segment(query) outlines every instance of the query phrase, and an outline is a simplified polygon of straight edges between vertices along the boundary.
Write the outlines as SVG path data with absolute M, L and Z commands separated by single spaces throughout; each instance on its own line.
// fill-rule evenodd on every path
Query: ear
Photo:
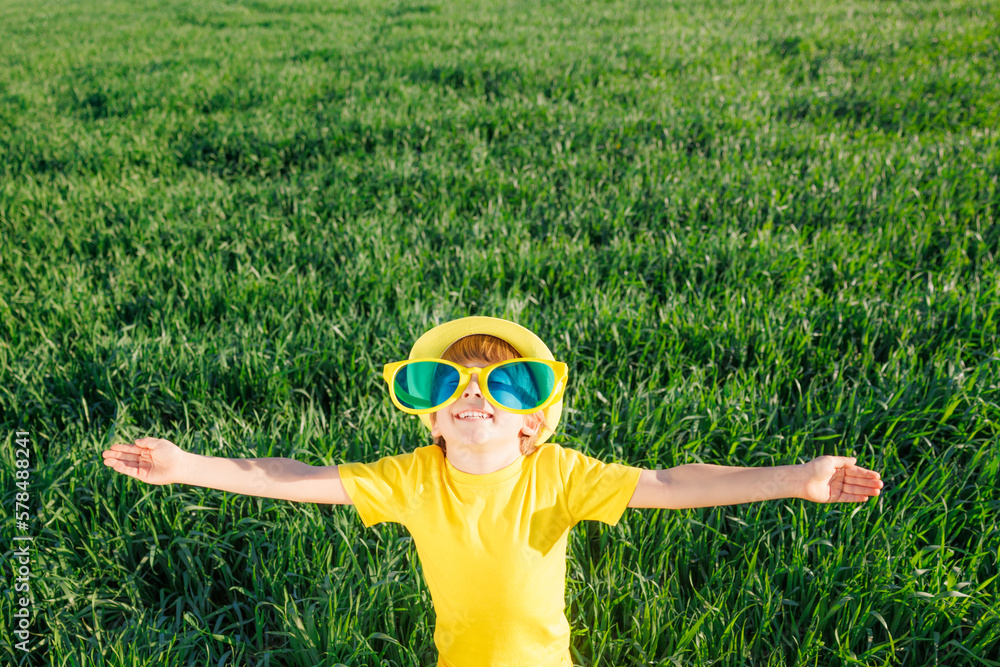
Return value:
M 538 431 L 540 427 L 540 417 L 539 419 L 540 412 L 524 415 L 523 425 L 520 430 L 521 435 L 529 437 L 534 436 Z
M 436 418 L 437 412 L 429 413 L 429 418 L 431 422 L 431 436 L 436 439 L 441 435 L 438 427 Z

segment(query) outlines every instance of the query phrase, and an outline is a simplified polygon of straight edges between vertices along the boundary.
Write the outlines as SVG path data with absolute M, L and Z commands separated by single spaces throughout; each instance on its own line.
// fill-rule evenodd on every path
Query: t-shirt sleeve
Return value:
M 565 481 L 567 506 L 574 523 L 583 520 L 596 520 L 612 525 L 616 525 L 627 507 L 637 485 L 641 469 L 616 463 L 606 463 L 571 449 L 563 449 L 563 473 Z
M 401 523 L 406 508 L 413 496 L 415 463 L 415 453 L 409 453 L 396 456 L 386 457 L 370 463 L 356 463 L 340 464 L 338 468 L 342 482 L 363 523 L 367 527 L 384 522 L 394 522 Z

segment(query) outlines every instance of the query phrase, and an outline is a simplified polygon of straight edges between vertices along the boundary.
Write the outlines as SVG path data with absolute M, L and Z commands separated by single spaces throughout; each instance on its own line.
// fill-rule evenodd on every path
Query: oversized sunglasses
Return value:
M 468 368 L 444 359 L 414 359 L 385 364 L 383 376 L 389 387 L 391 399 L 397 407 L 409 414 L 425 414 L 437 411 L 458 399 L 471 380 L 473 374 L 479 373 L 478 383 L 486 400 L 506 411 L 517 414 L 527 414 L 544 409 L 559 400 L 565 388 L 568 367 L 565 363 L 533 358 L 520 358 L 500 362 L 483 368 Z

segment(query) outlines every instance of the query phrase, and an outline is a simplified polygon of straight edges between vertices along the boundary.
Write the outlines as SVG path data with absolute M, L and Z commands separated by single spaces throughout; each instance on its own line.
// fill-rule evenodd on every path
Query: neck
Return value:
M 519 440 L 512 443 L 505 443 L 501 445 L 474 445 L 458 443 L 454 444 L 447 444 L 447 458 L 451 465 L 460 471 L 471 474 L 488 474 L 503 469 L 517 460 L 521 456 Z

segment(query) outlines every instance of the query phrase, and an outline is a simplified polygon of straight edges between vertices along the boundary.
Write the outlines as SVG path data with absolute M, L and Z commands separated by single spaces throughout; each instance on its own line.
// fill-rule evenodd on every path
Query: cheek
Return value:
M 498 412 L 495 421 L 497 425 L 505 429 L 515 430 L 519 431 L 526 423 L 523 415 L 519 415 L 503 412 Z

